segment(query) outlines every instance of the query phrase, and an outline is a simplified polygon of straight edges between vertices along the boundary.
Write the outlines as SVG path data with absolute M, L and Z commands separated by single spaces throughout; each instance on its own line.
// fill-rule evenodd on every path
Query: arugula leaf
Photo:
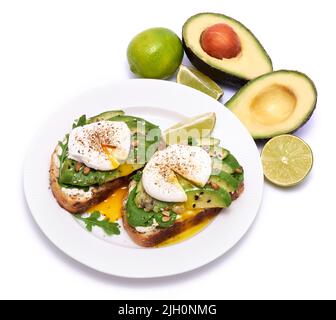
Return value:
M 177 215 L 175 212 L 171 211 L 170 212 L 170 220 L 166 221 L 163 221 L 163 217 L 164 217 L 162 213 L 156 213 L 154 217 L 155 217 L 156 222 L 158 223 L 161 228 L 167 228 L 172 226 L 173 225 L 174 225 Z
M 68 142 L 69 134 L 67 134 L 64 139 L 63 141 L 59 141 L 59 145 L 62 151 L 60 155 L 58 156 L 59 158 L 60 164 L 62 165 L 64 161 L 67 156 L 68 146 Z
M 79 127 L 86 125 L 87 122 L 86 115 L 82 115 L 79 119 L 75 120 L 75 122 L 74 122 L 72 127 L 73 129 Z
M 70 134 L 67 134 L 64 139 L 63 141 L 59 141 L 59 146 L 61 147 L 62 151 L 61 155 L 60 153 L 59 159 L 61 164 L 62 165 L 67 156 L 68 147 L 69 135 Z M 72 128 L 80 127 L 85 125 L 87 121 L 86 119 L 86 115 L 82 115 L 80 118 L 73 123 Z
M 86 229 L 90 232 L 91 232 L 94 226 L 102 228 L 106 234 L 110 236 L 113 235 L 119 235 L 120 233 L 119 224 L 110 222 L 109 219 L 105 218 L 104 220 L 100 220 L 98 219 L 102 216 L 101 215 L 99 211 L 94 211 L 89 217 L 85 218 L 80 214 L 76 214 L 75 217 L 79 220 L 83 221 L 86 225 Z
M 62 170 L 63 164 L 67 158 L 68 154 L 68 150 L 69 134 L 67 134 L 64 139 L 63 141 L 59 141 L 59 145 L 62 151 L 60 155 L 57 157 L 59 157 L 60 165 L 60 171 Z M 77 127 L 84 126 L 86 123 L 87 122 L 86 115 L 82 115 L 77 121 L 76 119 L 72 126 L 73 129 Z M 62 184 L 59 176 L 59 182 L 60 186 Z
M 136 181 L 137 182 L 139 182 L 140 181 L 142 176 L 142 172 L 138 171 L 132 176 L 132 179 Z

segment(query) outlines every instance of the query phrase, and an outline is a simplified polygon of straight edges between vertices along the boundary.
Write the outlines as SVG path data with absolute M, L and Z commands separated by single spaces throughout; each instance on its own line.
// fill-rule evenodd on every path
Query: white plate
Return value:
M 54 114 L 40 131 L 33 142 L 26 159 L 24 173 L 24 186 L 27 202 L 37 223 L 48 238 L 65 253 L 78 261 L 92 268 L 111 275 L 136 278 L 152 278 L 177 274 L 189 271 L 207 264 L 225 253 L 241 239 L 255 219 L 262 199 L 263 176 L 259 153 L 255 144 L 248 132 L 235 116 L 220 103 L 204 94 L 185 86 L 170 82 L 154 80 L 129 80 L 129 81 L 94 90 L 75 99 Z M 245 192 L 230 208 L 225 210 L 204 230 L 192 238 L 177 245 L 156 249 L 139 248 L 130 241 L 124 231 L 122 236 L 107 237 L 103 238 L 99 232 L 89 233 L 69 214 L 58 206 L 49 189 L 48 173 L 50 157 L 56 144 L 69 129 L 74 119 L 83 114 L 91 116 L 110 109 L 123 109 L 128 114 L 140 116 L 158 125 L 163 129 L 187 117 L 211 111 L 216 112 L 217 120 L 214 136 L 220 138 L 223 146 L 232 151 L 244 168 L 245 172 Z

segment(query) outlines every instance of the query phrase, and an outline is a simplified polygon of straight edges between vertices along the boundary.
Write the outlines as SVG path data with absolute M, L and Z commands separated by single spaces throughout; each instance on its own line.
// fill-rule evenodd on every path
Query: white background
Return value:
M 172 1 L 82 1 L 63 0 L 53 1 L 5 1 L 1 0 L 0 5 L 0 127 L 1 146 L 0 161 L 1 174 L 0 195 L 0 298 L 59 298 L 142 299 L 195 298 L 199 299 L 272 298 L 336 298 L 336 252 L 335 167 L 335 146 L 336 114 L 335 89 L 336 55 L 334 35 L 336 28 L 333 1 L 239 1 L 192 1 L 186 0 Z M 318 87 L 319 101 L 315 114 L 307 125 L 297 133 L 311 145 L 315 155 L 314 170 L 304 184 L 290 190 L 282 190 L 266 184 L 263 204 L 258 217 L 248 234 L 231 252 L 213 263 L 198 270 L 179 276 L 154 280 L 129 280 L 106 276 L 81 265 L 63 254 L 50 243 L 35 224 L 26 206 L 22 190 L 22 166 L 28 145 L 40 126 L 63 103 L 88 89 L 132 77 L 129 73 L 125 53 L 129 41 L 137 33 L 148 27 L 161 26 L 170 28 L 180 35 L 183 23 L 190 15 L 204 11 L 221 12 L 242 21 L 254 32 L 272 57 L 275 69 L 297 69 L 310 75 Z

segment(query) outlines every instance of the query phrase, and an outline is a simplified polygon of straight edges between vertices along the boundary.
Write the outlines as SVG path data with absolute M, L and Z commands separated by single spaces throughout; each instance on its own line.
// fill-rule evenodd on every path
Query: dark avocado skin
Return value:
M 293 131 L 288 134 L 292 134 L 296 132 L 301 128 L 310 120 L 313 115 L 313 114 L 316 109 L 318 97 L 318 94 L 317 89 L 315 84 L 306 74 L 296 71 L 296 72 L 301 74 L 303 76 L 311 80 L 311 83 L 313 87 L 313 89 L 315 93 L 315 98 L 316 96 L 315 102 L 311 110 L 311 112 L 299 126 Z M 268 138 L 267 140 L 269 140 Z
M 247 83 L 248 83 L 248 80 L 237 77 L 231 74 L 226 73 L 215 68 L 207 64 L 202 60 L 195 55 L 186 45 L 184 39 L 182 39 L 183 46 L 186 54 L 191 63 L 195 66 L 194 67 L 214 80 L 224 84 L 235 88 L 239 88 L 243 86 Z
M 310 114 L 301 121 L 294 130 L 290 131 L 291 132 L 275 133 L 273 134 L 271 133 L 264 137 L 252 137 L 257 141 L 263 143 L 265 143 L 272 138 L 282 134 L 293 134 L 299 130 L 301 128 L 309 121 L 313 114 L 315 110 L 317 105 L 318 95 L 317 89 L 315 84 L 307 74 L 298 71 L 290 70 L 279 70 L 277 71 L 273 71 L 272 74 L 283 73 L 296 73 L 303 77 L 307 78 L 311 85 L 314 92 L 315 96 L 316 97 L 312 107 L 311 110 Z M 241 90 L 243 90 L 246 85 L 246 87 L 252 85 L 254 80 L 259 80 L 257 79 L 269 76 L 269 74 L 265 74 L 247 83 Z M 237 97 L 240 93 L 240 91 L 238 91 L 235 95 L 231 97 L 231 98 L 226 104 L 226 105 L 229 109 L 228 104 Z

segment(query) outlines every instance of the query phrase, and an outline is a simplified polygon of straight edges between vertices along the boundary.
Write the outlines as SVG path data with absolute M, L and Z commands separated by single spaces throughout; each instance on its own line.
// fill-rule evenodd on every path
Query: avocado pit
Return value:
M 272 125 L 284 122 L 286 120 L 291 116 L 295 109 L 297 104 L 297 99 L 294 93 L 288 88 L 284 86 L 280 85 L 273 85 L 266 88 L 255 97 L 251 103 L 250 110 L 254 117 L 256 121 L 264 125 Z
M 212 57 L 219 59 L 231 59 L 236 57 L 240 54 L 241 50 L 241 43 L 239 38 L 236 32 L 228 25 L 224 23 L 219 23 L 209 27 L 202 32 L 200 39 L 200 43 L 202 48 L 206 53 Z

